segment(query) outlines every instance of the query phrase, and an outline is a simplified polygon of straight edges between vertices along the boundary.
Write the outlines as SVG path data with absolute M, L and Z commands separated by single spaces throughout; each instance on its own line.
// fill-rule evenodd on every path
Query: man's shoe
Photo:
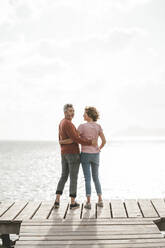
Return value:
M 74 204 L 70 204 L 70 209 L 72 210 L 76 209 L 80 207 L 80 204 L 76 202 Z
M 91 203 L 86 202 L 86 205 L 85 203 L 84 208 L 89 209 L 91 209 Z
M 97 206 L 99 207 L 103 207 L 103 201 L 98 201 Z
M 59 202 L 55 201 L 54 206 L 55 209 L 59 208 L 60 204 Z

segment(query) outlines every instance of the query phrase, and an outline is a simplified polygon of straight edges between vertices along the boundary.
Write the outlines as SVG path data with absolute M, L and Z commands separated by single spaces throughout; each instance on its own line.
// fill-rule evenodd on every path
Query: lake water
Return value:
M 152 198 L 165 197 L 165 141 L 163 140 L 146 141 L 138 140 L 119 140 L 117 141 L 113 141 L 106 145 L 100 154 L 101 158 L 100 167 L 100 177 L 104 199 L 121 198 L 121 199 L 132 198 Z M 0 142 L 0 200 L 51 200 L 55 198 L 55 191 L 61 173 L 60 150 L 59 145 L 55 142 L 16 142 Z M 81 167 L 80 168 L 78 183 L 78 196 L 77 200 L 84 200 L 85 193 L 84 184 L 84 179 Z M 68 190 L 69 182 L 67 182 L 62 199 L 68 199 Z M 92 184 L 92 198 L 96 200 L 96 195 L 93 183 Z

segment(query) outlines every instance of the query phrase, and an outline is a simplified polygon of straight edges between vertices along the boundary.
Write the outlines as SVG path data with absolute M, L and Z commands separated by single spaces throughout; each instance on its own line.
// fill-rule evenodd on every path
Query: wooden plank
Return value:
M 68 207 L 65 218 L 66 219 L 68 220 L 69 219 L 75 220 L 73 219 L 80 219 L 81 215 L 82 208 L 82 204 L 80 204 L 80 207 L 76 209 L 70 209 L 70 204 Z
M 46 219 L 48 218 L 50 213 L 51 213 L 52 209 L 53 209 L 54 201 L 48 201 L 50 202 L 45 202 L 41 203 L 41 206 L 40 207 L 32 218 L 33 220 L 37 220 Z
M 97 245 L 92 245 L 92 247 L 93 248 L 106 248 L 104 247 L 113 248 L 148 248 L 146 247 L 159 248 L 164 247 L 164 245 L 162 244 L 157 244 L 160 246 L 158 246 L 155 244 L 148 246 L 150 245 L 145 246 L 147 245 L 144 246 L 144 244 L 134 244 L 133 246 L 131 245 L 127 245 L 129 244 L 125 245 L 124 244 L 122 245 L 115 245 L 114 247 L 114 244 L 110 245 L 111 244 L 105 245 L 99 244 Z M 37 248 L 41 247 L 44 248 L 44 247 L 48 248 L 48 244 L 38 244 L 34 245 L 30 244 L 30 248 Z M 61 248 L 63 247 L 76 248 L 74 247 L 78 248 L 73 244 L 75 243 L 72 243 L 68 245 L 62 245 L 64 246 L 53 244 L 57 248 Z M 20 245 L 18 245 L 17 243 L 16 248 L 23 248 L 27 247 L 26 244 Z M 81 245 L 81 248 L 90 248 L 91 246 L 83 245 Z M 52 247 L 52 245 L 51 243 L 49 247 Z
M 153 234 L 152 232 L 150 233 L 143 233 L 142 231 L 138 232 L 134 232 L 132 231 L 130 232 L 126 230 L 124 231 L 123 232 L 121 236 L 119 233 L 119 231 L 108 232 L 88 232 L 78 232 L 76 231 L 75 233 L 71 232 L 66 232 L 65 236 L 61 231 L 58 235 L 58 232 L 52 233 L 45 232 L 39 233 L 40 232 L 33 233 L 29 233 L 25 234 L 21 233 L 20 236 L 21 237 L 20 240 L 25 240 L 29 239 L 32 240 L 36 238 L 37 238 L 37 240 L 42 238 L 46 239 L 55 240 L 69 240 L 67 239 L 76 240 L 84 239 L 86 238 L 90 240 L 97 236 L 98 239 L 115 239 L 119 240 L 125 238 L 125 237 L 134 238 L 140 238 L 140 236 L 143 236 L 144 239 L 147 236 L 151 238 L 153 237 L 153 235 L 157 236 L 158 238 L 159 233 Z
M 127 218 L 126 212 L 124 206 L 123 201 L 121 200 L 115 199 L 110 201 L 111 205 L 112 215 L 113 218 Z
M 26 232 L 26 233 L 39 232 L 46 232 L 50 230 L 51 232 L 55 232 L 59 230 L 59 233 L 64 230 L 67 232 L 74 231 L 82 231 L 82 232 L 86 231 L 90 231 L 92 232 L 96 230 L 99 231 L 117 231 L 128 230 L 128 231 L 132 229 L 138 231 L 140 230 L 150 232 L 158 233 L 160 232 L 157 227 L 156 225 L 145 225 L 147 226 L 139 225 L 125 225 L 121 226 L 119 225 L 107 226 L 109 225 L 103 226 L 78 226 L 80 225 L 75 226 L 69 225 L 71 226 L 34 226 L 26 227 L 28 226 L 21 227 L 21 233 Z
M 9 201 L 7 202 L 1 202 L 0 207 L 0 218 L 6 211 L 7 213 L 8 209 L 14 205 L 14 202 Z
M 28 203 L 21 213 L 14 219 L 17 220 L 24 220 L 32 218 L 32 217 L 40 206 L 41 202 L 28 202 Z
M 0 220 L 14 220 L 17 216 L 24 208 L 27 204 L 27 202 L 23 201 L 21 202 L 17 202 L 13 204 L 15 205 L 11 205 L 13 206 L 9 208 L 8 211 L 3 214 L 0 218 Z
M 68 208 L 68 203 L 66 202 L 61 205 L 63 206 L 59 205 L 61 206 L 57 209 L 53 209 L 48 219 L 51 220 L 63 219 L 64 218 Z
M 104 207 L 100 207 L 96 206 L 96 213 L 97 219 L 110 218 L 111 218 L 110 207 L 109 201 L 104 201 Z
M 57 219 L 54 221 L 45 219 L 43 222 L 43 220 L 39 220 L 39 221 L 34 220 L 26 221 L 28 220 L 23 221 L 21 225 L 24 226 L 38 226 L 38 225 L 42 226 L 57 225 L 55 226 L 64 225 L 62 226 L 67 225 L 65 226 L 72 225 L 90 225 L 88 226 L 95 225 L 139 225 L 137 224 L 142 225 L 140 224 L 147 225 L 153 225 L 153 220 L 149 218 L 144 218 L 136 219 L 129 218 L 125 219 L 84 219 L 78 220 L 80 219 L 75 220 L 65 219 Z M 158 220 L 160 220 L 160 218 L 155 219 Z
M 85 236 L 80 236 L 80 239 L 78 240 L 74 240 L 75 243 L 84 244 L 97 244 L 98 242 L 106 244 L 107 243 L 115 244 L 130 243 L 156 243 L 160 242 L 165 244 L 165 240 L 163 237 L 149 238 L 145 238 L 141 235 L 134 235 L 134 238 L 131 237 L 131 235 L 127 235 L 123 236 L 118 235 L 120 237 L 117 237 L 117 235 L 112 237 L 110 235 L 110 240 L 107 233 L 107 235 L 103 235 L 97 234 L 96 235 L 92 235 L 89 240 L 89 235 Z M 73 241 L 72 237 L 68 238 L 70 239 L 63 240 L 61 235 L 61 240 L 59 236 L 57 241 L 57 239 L 55 235 L 54 236 L 38 237 L 22 237 L 18 240 L 21 242 L 26 241 L 56 241 L 56 243 L 66 243 L 69 241 Z
M 155 248 L 165 247 L 165 241 L 163 240 L 157 241 L 157 239 L 155 243 L 153 242 L 144 243 L 140 243 L 135 241 L 134 243 L 127 241 L 126 242 L 128 243 L 117 243 L 115 244 L 107 241 L 107 244 L 101 243 L 99 240 L 98 243 L 92 245 L 92 247 L 97 248 L 103 247 L 114 248 L 146 248 L 150 247 Z M 60 243 L 59 245 L 54 241 L 48 241 L 42 240 L 44 241 L 19 241 L 16 245 L 16 247 L 25 247 L 22 245 L 28 245 L 31 247 L 29 248 L 36 247 L 41 247 L 45 246 L 46 247 L 50 246 L 55 245 L 56 248 L 61 247 Z M 76 242 L 72 241 L 71 241 L 69 245 L 69 247 L 76 247 L 75 244 L 78 247 L 79 244 L 81 244 L 81 248 L 87 248 L 91 247 L 91 245 L 84 245 L 81 243 L 73 244 Z M 68 244 L 65 245 L 67 246 L 62 245 L 62 247 L 68 247 Z
M 123 223 L 127 222 L 125 223 L 134 222 L 132 223 L 140 222 L 145 223 L 145 222 L 149 223 L 148 222 L 152 223 L 154 219 L 155 220 L 159 220 L 162 218 L 158 217 L 156 218 L 135 218 L 137 219 L 129 218 L 123 218 L 125 219 L 121 218 L 115 219 L 114 218 L 110 219 L 111 218 L 103 219 L 80 219 L 74 220 L 75 223 L 78 222 L 86 223 L 91 222 L 100 223 L 102 222 L 105 223 L 103 222 L 107 223 L 105 222 L 112 223 L 118 223 L 123 222 Z M 24 220 L 23 224 L 28 223 L 40 223 L 38 222 L 45 223 L 53 223 L 54 221 L 52 220 L 47 219 L 45 220 L 36 220 L 30 219 L 32 220 Z M 57 223 L 64 222 L 68 223 L 72 221 L 65 219 L 62 220 L 60 219 L 55 221 L 57 222 Z
M 108 234 L 108 240 L 113 240 L 117 239 L 115 240 L 132 239 L 162 239 L 163 237 L 164 236 L 160 233 L 154 234 L 155 233 L 147 234 L 144 233 L 140 234 Z M 54 236 L 56 235 L 54 234 L 49 234 L 43 237 L 43 235 L 41 234 L 37 234 L 36 236 L 36 233 L 32 233 L 34 234 L 30 236 L 27 234 L 21 234 L 21 236 L 20 240 L 27 240 L 27 236 L 29 239 L 30 240 L 34 240 L 32 239 L 37 240 L 37 239 L 40 240 L 42 239 L 47 240 L 55 240 Z M 90 242 L 89 239 L 88 242 Z
M 142 217 L 142 214 L 140 210 L 136 200 L 134 199 L 126 199 L 125 202 L 126 209 L 128 214 L 128 218 L 137 218 Z
M 50 220 L 63 219 L 67 210 L 67 207 L 66 209 L 64 208 L 62 209 L 53 209 L 51 213 L 51 214 L 48 219 Z
M 114 247 L 114 244 L 110 245 L 110 243 L 108 246 L 99 244 L 97 245 L 92 245 L 92 247 L 93 248 L 106 248 L 104 247 L 113 248 L 149 248 L 147 247 L 154 248 L 159 248 L 164 247 L 164 244 L 157 244 L 160 246 L 158 246 L 155 244 L 151 245 L 151 244 L 146 246 L 146 244 L 144 247 L 144 244 L 140 244 L 128 245 L 129 244 L 125 245 L 124 244 L 122 245 L 115 245 Z M 40 243 L 35 245 L 30 244 L 30 248 L 37 248 L 41 247 L 44 248 L 44 247 L 48 248 L 48 244 L 43 244 L 41 245 Z M 28 244 L 23 245 L 25 244 L 21 245 L 16 245 L 16 248 L 26 248 L 24 247 Z M 61 247 L 61 245 L 57 245 L 54 247 L 59 248 L 60 248 L 64 247 L 68 248 L 68 245 L 64 245 Z M 90 248 L 91 246 L 83 245 L 81 245 L 81 248 Z M 73 242 L 73 244 L 69 245 L 70 248 L 74 248 L 76 247 Z M 49 247 L 52 247 L 52 245 L 51 243 Z
M 85 202 L 83 203 L 82 214 L 82 219 L 96 219 L 96 203 L 95 202 L 91 202 L 91 209 L 88 209 L 84 208 Z
M 139 200 L 138 200 L 140 207 L 144 217 L 148 218 L 149 217 L 158 217 L 158 215 L 155 210 L 150 200 L 148 199 L 141 199 Z
M 151 201 L 154 206 L 160 217 L 165 217 L 165 203 L 164 199 L 151 199 Z
M 98 231 L 96 232 L 102 231 L 106 232 L 107 231 L 112 234 L 114 234 L 118 232 L 120 233 L 124 233 L 124 232 L 128 234 L 131 233 L 160 233 L 160 232 L 156 225 L 144 225 L 146 226 L 140 225 L 127 225 L 119 226 L 121 225 L 107 226 L 86 226 L 84 229 L 84 226 L 78 226 L 80 225 L 75 226 L 69 225 L 71 226 L 32 226 L 28 227 L 28 226 L 21 227 L 20 233 L 22 234 L 25 233 L 49 233 L 49 234 L 57 232 L 58 233 L 62 232 L 65 230 L 66 234 L 68 232 L 84 232 L 88 231 L 89 232 L 93 232 Z

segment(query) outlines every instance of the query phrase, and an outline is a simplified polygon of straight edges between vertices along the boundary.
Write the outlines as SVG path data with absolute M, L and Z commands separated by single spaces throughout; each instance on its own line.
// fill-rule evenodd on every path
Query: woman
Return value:
M 83 116 L 86 123 L 80 125 L 78 128 L 79 133 L 80 137 L 88 139 L 97 139 L 97 141 L 99 136 L 101 139 L 101 145 L 99 146 L 86 146 L 82 145 L 81 148 L 81 161 L 84 175 L 85 179 L 85 185 L 87 201 L 84 207 L 88 209 L 91 209 L 91 173 L 95 187 L 98 197 L 98 201 L 97 205 L 100 207 L 103 207 L 102 193 L 101 186 L 99 178 L 99 162 L 100 152 L 104 145 L 105 145 L 106 141 L 103 131 L 101 127 L 97 122 L 98 118 L 99 118 L 99 114 L 96 108 L 92 107 L 86 107 Z M 67 144 L 73 142 L 71 139 L 66 139 L 68 140 L 63 140 L 59 142 L 62 144 Z

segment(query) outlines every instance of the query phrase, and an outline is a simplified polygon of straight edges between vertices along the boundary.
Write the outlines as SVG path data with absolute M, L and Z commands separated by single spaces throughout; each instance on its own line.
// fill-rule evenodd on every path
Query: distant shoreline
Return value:
M 107 141 L 108 145 L 110 143 L 127 142 L 165 142 L 165 136 L 133 136 L 125 136 L 121 137 L 122 136 L 118 137 L 113 137 L 108 140 Z M 58 144 L 58 140 L 0 140 L 0 143 L 37 143 L 48 143 L 52 144 L 54 143 Z

